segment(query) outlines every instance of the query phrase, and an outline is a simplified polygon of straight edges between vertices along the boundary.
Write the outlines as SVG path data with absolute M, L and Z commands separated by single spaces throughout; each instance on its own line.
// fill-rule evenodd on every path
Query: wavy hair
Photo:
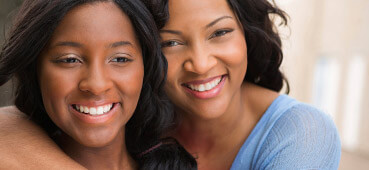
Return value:
M 286 85 L 286 93 L 289 93 L 289 84 L 286 78 L 279 69 L 283 59 L 282 45 L 280 37 L 271 18 L 273 15 L 281 18 L 281 25 L 287 25 L 287 14 L 276 6 L 274 0 L 272 0 L 272 3 L 267 0 L 227 0 L 229 6 L 233 11 L 239 20 L 243 28 L 245 37 L 247 44 L 248 68 L 244 80 L 272 90 L 278 92 L 282 89 L 284 81 Z M 163 28 L 169 18 L 168 0 L 144 0 L 152 14 L 159 29 Z
M 162 139 L 164 133 L 168 131 L 174 125 L 175 116 L 170 104 L 163 90 L 163 86 L 166 78 L 167 66 L 167 62 L 160 49 L 159 40 L 159 34 L 151 14 L 142 2 L 137 0 L 110 0 L 116 4 L 130 19 L 141 46 L 144 64 L 144 77 L 143 86 L 136 110 L 132 117 L 126 125 L 126 142 L 128 151 L 138 163 L 140 169 L 197 169 L 196 160 L 181 146 L 173 139 Z M 22 5 L 19 12 L 15 18 L 13 25 L 3 46 L 0 53 L 0 85 L 2 85 L 14 77 L 16 81 L 15 104 L 18 109 L 28 115 L 30 119 L 37 123 L 51 136 L 60 129 L 55 125 L 47 115 L 43 105 L 37 75 L 37 58 L 48 42 L 59 23 L 68 12 L 73 8 L 82 4 L 109 1 L 109 0 L 25 0 Z

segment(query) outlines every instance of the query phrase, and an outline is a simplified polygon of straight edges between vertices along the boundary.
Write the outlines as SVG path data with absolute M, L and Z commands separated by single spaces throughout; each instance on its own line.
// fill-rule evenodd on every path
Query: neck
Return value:
M 102 147 L 89 147 L 82 145 L 67 135 L 63 133 L 58 140 L 60 146 L 64 151 L 68 155 L 76 161 L 88 169 L 112 169 L 116 170 L 121 169 L 130 170 L 135 168 L 135 162 L 129 154 L 126 148 L 125 141 L 124 130 L 118 134 L 116 138 L 107 145 Z
M 198 161 L 204 165 L 207 164 L 207 159 L 211 160 L 214 155 L 222 155 L 223 164 L 229 164 L 226 168 L 230 168 L 230 166 L 241 147 L 263 114 L 272 102 L 279 94 L 251 84 L 244 83 L 240 89 L 232 98 L 229 105 L 221 116 L 213 119 L 207 120 L 196 117 L 196 114 L 183 113 L 179 113 L 182 117 L 181 122 L 175 136 L 178 140 L 190 153 L 199 158 Z M 261 97 L 264 92 L 265 91 L 267 98 Z
M 232 98 L 230 105 L 226 108 L 224 113 L 219 117 L 211 119 L 203 119 L 195 116 L 196 114 L 183 113 L 179 113 L 179 115 L 182 115 L 181 122 L 178 129 L 177 134 L 178 140 L 190 151 L 194 151 L 205 154 L 207 153 L 212 154 L 213 149 L 215 149 L 227 147 L 227 145 L 234 145 L 233 141 L 239 141 L 245 138 L 243 134 L 241 139 L 234 140 L 234 138 L 240 138 L 239 135 L 247 125 L 248 117 L 245 113 L 249 113 L 248 108 L 244 104 L 244 99 L 239 91 Z

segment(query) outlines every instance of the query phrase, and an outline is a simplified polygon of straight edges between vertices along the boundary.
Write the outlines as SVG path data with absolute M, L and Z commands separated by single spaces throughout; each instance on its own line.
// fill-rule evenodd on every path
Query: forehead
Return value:
M 135 33 L 132 25 L 130 20 L 126 14 L 117 6 L 111 2 L 100 2 L 96 3 L 93 3 L 81 5 L 74 8 L 67 13 L 61 21 L 54 32 L 52 37 L 51 42 L 56 41 L 61 41 L 66 39 L 70 40 L 91 42 L 98 41 L 110 41 L 121 40 L 122 38 L 133 41 L 135 40 Z
M 180 23 L 191 25 L 196 24 L 201 24 L 201 22 L 207 22 L 223 16 L 230 16 L 235 19 L 233 11 L 229 7 L 227 0 L 169 0 L 169 14 L 170 16 L 166 27 L 174 27 Z

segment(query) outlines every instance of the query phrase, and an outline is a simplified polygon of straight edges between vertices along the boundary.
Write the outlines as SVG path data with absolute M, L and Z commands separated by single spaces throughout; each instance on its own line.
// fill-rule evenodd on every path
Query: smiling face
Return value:
M 108 2 L 87 4 L 75 8 L 68 12 L 57 27 L 51 39 L 39 58 L 38 77 L 44 105 L 47 112 L 52 121 L 67 134 L 82 145 L 93 147 L 101 147 L 114 140 L 118 134 L 124 134 L 124 127 L 136 108 L 142 85 L 144 73 L 143 61 L 140 46 L 129 18 L 114 3 Z
M 169 20 L 161 31 L 163 51 L 168 61 L 168 77 L 166 85 L 166 92 L 177 108 L 177 109 L 204 119 L 209 119 L 218 117 L 230 109 L 230 106 L 235 99 L 236 94 L 240 92 L 241 86 L 246 72 L 247 64 L 247 50 L 246 43 L 243 31 L 239 24 L 237 18 L 229 7 L 226 0 L 169 0 Z

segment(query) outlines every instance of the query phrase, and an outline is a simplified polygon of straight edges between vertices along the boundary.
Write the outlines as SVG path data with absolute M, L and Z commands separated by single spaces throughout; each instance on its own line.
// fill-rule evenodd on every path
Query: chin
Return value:
M 120 133 L 115 133 L 111 131 L 107 130 L 102 131 L 100 130 L 101 131 L 87 132 L 83 134 L 85 135 L 78 137 L 77 141 L 82 145 L 86 146 L 87 147 L 92 147 L 96 148 L 100 147 L 104 147 L 111 144 L 114 141 L 119 137 L 118 134 Z
M 196 116 L 204 120 L 210 120 L 219 118 L 223 116 L 225 112 L 226 108 L 225 104 L 215 105 L 206 105 L 205 103 L 204 107 L 200 107 L 192 108 L 190 113 L 191 113 Z

